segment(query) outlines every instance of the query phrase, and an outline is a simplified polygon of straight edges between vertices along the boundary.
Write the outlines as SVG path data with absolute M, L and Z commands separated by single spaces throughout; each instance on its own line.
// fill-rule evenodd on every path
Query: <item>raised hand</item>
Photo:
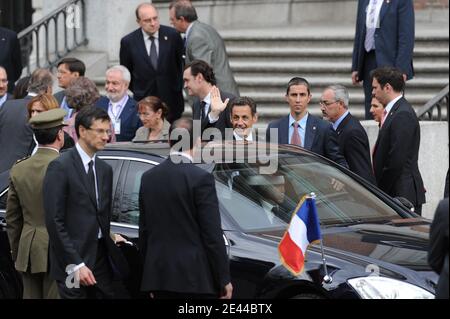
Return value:
M 214 85 L 211 91 L 211 110 L 210 114 L 212 118 L 218 118 L 220 114 L 220 113 L 224 111 L 230 99 L 226 99 L 223 103 L 222 101 L 219 89 L 215 86 Z

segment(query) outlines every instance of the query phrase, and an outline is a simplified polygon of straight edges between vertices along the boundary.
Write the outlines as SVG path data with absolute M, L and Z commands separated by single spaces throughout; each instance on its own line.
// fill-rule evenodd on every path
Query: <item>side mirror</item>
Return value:
M 395 197 L 394 200 L 395 201 L 399 204 L 407 209 L 412 212 L 414 212 L 415 211 L 414 206 L 409 200 L 403 197 Z

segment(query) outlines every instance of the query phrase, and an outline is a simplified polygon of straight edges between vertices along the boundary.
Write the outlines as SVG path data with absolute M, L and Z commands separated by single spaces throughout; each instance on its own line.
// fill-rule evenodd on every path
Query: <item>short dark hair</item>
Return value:
M 86 68 L 84 63 L 80 60 L 75 58 L 69 57 L 68 58 L 64 58 L 59 61 L 57 65 L 58 68 L 61 64 L 65 64 L 70 72 L 78 72 L 79 76 L 84 76 L 85 74 Z
M 101 108 L 93 106 L 87 106 L 80 110 L 77 114 L 75 118 L 75 124 L 76 134 L 78 138 L 80 137 L 79 132 L 79 127 L 82 126 L 87 129 L 89 129 L 95 120 L 99 120 L 106 121 L 110 122 L 111 121 L 107 111 Z
M 397 68 L 393 67 L 381 67 L 376 69 L 371 72 L 371 77 L 373 81 L 374 77 L 383 88 L 388 83 L 391 85 L 395 92 L 403 92 L 405 86 L 405 82 L 403 77 L 403 73 Z
M 257 107 L 256 103 L 252 98 L 244 96 L 240 96 L 242 97 L 238 97 L 231 100 L 230 105 L 230 111 L 231 115 L 234 107 L 235 106 L 243 106 L 247 105 L 250 107 L 252 115 L 253 117 L 257 112 Z
M 180 142 L 185 138 L 188 133 L 189 151 L 194 147 L 194 142 L 196 139 L 194 136 L 193 121 L 191 118 L 185 117 L 181 117 L 181 118 L 173 122 L 169 130 L 169 143 L 171 147 Z M 178 149 L 174 151 L 183 151 L 182 149 Z
M 60 127 L 54 127 L 47 129 L 33 129 L 34 134 L 38 144 L 42 145 L 46 145 L 54 143 L 60 130 L 61 130 L 63 126 L 58 126 Z
M 310 93 L 310 85 L 308 81 L 304 78 L 300 77 L 293 77 L 288 83 L 286 94 L 287 95 L 288 95 L 291 87 L 295 85 L 302 85 L 306 86 L 309 95 Z
M 198 74 L 202 74 L 206 82 L 210 83 L 212 85 L 216 85 L 216 80 L 214 72 L 212 67 L 206 62 L 202 60 L 193 60 L 193 61 L 185 66 L 184 71 L 191 67 L 191 73 L 194 77 L 198 75 Z
M 169 6 L 169 10 L 173 8 L 175 9 L 175 17 L 179 20 L 182 16 L 188 22 L 192 22 L 197 20 L 198 18 L 196 11 L 191 2 L 186 0 L 176 0 L 171 2 Z

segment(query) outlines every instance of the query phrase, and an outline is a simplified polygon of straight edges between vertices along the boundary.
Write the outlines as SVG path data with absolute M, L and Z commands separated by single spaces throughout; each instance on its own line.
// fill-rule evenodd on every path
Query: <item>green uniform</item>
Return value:
M 16 163 L 11 170 L 6 212 L 7 232 L 11 248 L 12 257 L 15 263 L 15 269 L 22 274 L 24 289 L 23 297 L 35 299 L 48 298 L 59 298 L 56 282 L 49 277 L 48 272 L 49 267 L 48 262 L 49 237 L 47 231 L 45 221 L 45 213 L 43 203 L 43 182 L 49 163 L 59 156 L 59 151 L 55 148 L 40 145 L 36 153 L 32 156 Z M 30 123 L 34 129 L 50 129 L 54 127 L 61 127 L 65 112 L 60 109 L 54 109 L 37 115 L 31 119 Z

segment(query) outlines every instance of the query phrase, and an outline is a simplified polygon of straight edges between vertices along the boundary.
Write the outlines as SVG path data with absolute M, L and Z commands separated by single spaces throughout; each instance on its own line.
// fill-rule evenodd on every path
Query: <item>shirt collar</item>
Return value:
M 340 116 L 338 120 L 333 123 L 332 124 L 334 130 L 336 131 L 340 124 L 349 113 L 348 109 L 343 115 Z
M 386 114 L 389 114 L 392 108 L 398 100 L 400 100 L 403 96 L 404 95 L 400 95 L 388 103 L 386 107 L 385 108 Z
M 7 99 L 7 97 L 8 93 L 5 93 L 5 95 L 1 97 L 0 98 L 0 108 L 3 104 Z
M 144 39 L 145 40 L 149 39 L 150 36 L 152 36 L 156 39 L 159 39 L 159 31 L 156 32 L 152 35 L 151 35 L 147 33 L 141 28 L 141 29 Z
M 236 131 L 233 131 L 233 135 L 234 135 L 236 141 L 243 141 L 244 139 L 244 138 L 236 133 Z M 249 141 L 253 141 L 253 133 L 252 130 L 248 136 L 247 136 L 246 140 Z
M 94 165 L 95 163 L 95 159 L 96 155 L 94 154 L 95 155 L 91 158 L 82 148 L 79 144 L 80 143 L 76 143 L 76 148 L 82 160 L 84 167 L 87 167 L 88 164 L 91 160 L 94 161 Z
M 115 105 L 120 105 L 122 109 L 125 106 L 128 101 L 128 97 L 129 98 L 127 94 L 126 94 L 117 102 L 113 102 L 110 100 L 109 104 L 110 106 Z
M 306 129 L 306 126 L 309 113 L 307 112 L 305 116 L 300 120 L 299 119 L 298 123 L 301 129 Z M 296 122 L 294 118 L 293 118 L 291 114 L 289 114 L 289 127 L 291 127 L 292 126 L 294 122 Z
M 209 92 L 207 96 L 201 101 L 203 101 L 207 104 L 205 105 L 210 105 L 211 103 L 211 93 Z

